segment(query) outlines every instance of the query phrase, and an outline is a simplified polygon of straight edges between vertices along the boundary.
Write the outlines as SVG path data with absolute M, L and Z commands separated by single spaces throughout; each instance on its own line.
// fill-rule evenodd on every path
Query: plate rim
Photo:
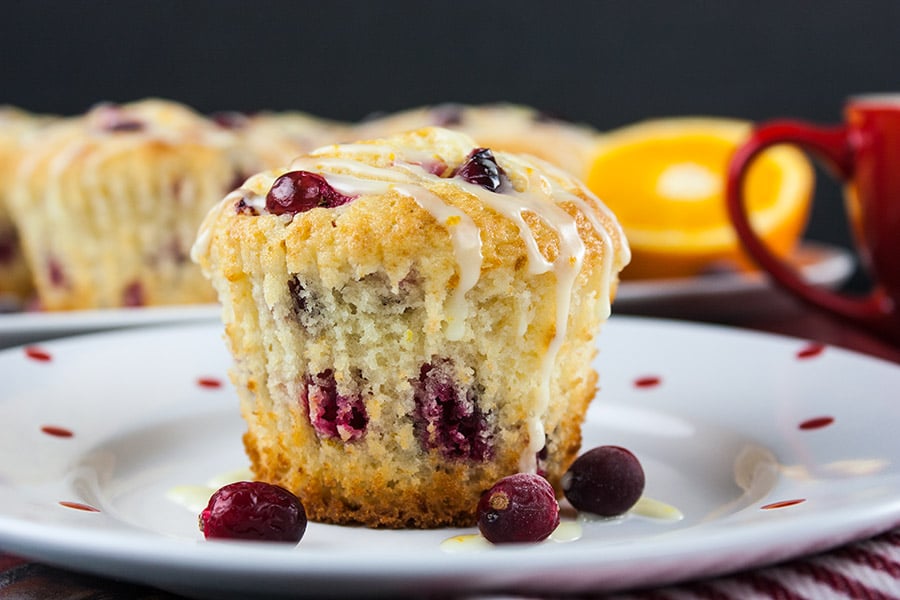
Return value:
M 88 551 L 72 537 L 59 539 L 59 527 L 25 522 L 5 514 L 0 508 L 0 539 L 6 551 L 16 551 L 7 546 L 12 541 L 23 556 L 69 568 L 74 564 L 66 554 L 82 553 L 78 568 L 103 576 L 122 575 L 120 571 L 112 572 L 101 561 L 115 555 L 115 562 L 123 567 L 147 567 L 147 562 L 170 558 L 170 568 L 181 559 L 190 558 L 184 568 L 196 573 L 198 566 L 213 572 L 222 571 L 218 561 L 245 558 L 246 544 L 200 544 L 208 549 L 196 553 L 197 542 L 172 538 L 139 530 L 124 532 L 96 531 Z M 253 543 L 253 556 L 272 560 L 267 568 L 262 560 L 253 563 L 257 572 L 251 579 L 282 574 L 290 567 L 293 577 L 314 579 L 339 575 L 347 578 L 347 585 L 366 578 L 378 580 L 382 593 L 385 586 L 431 581 L 447 577 L 447 555 L 437 554 L 417 556 L 415 578 L 408 575 L 403 582 L 382 573 L 399 556 L 387 551 L 379 561 L 366 554 L 366 566 L 354 565 L 352 572 L 326 569 L 334 564 L 335 553 L 317 548 L 315 556 L 306 556 L 299 566 L 293 559 L 303 549 L 289 551 Z M 822 550 L 884 531 L 900 524 L 900 499 L 899 495 L 893 503 L 880 502 L 863 510 L 855 505 L 831 510 L 841 518 L 831 518 L 827 539 L 806 539 L 808 546 L 801 550 L 787 548 L 785 553 L 745 566 L 752 568 L 798 556 L 805 552 Z M 677 535 L 653 535 L 654 544 L 624 543 L 617 545 L 620 555 L 600 561 L 582 546 L 574 544 L 554 545 L 552 552 L 569 563 L 567 569 L 590 567 L 603 571 L 613 566 L 642 558 L 653 561 L 660 561 L 681 544 Z M 614 315 L 610 323 L 619 328 L 650 327 L 677 335 L 686 331 L 764 340 L 776 344 L 797 346 L 806 342 L 801 338 L 713 324 L 687 322 L 665 319 Z M 787 522 L 773 520 L 749 531 L 742 527 L 739 535 L 714 523 L 704 530 L 706 543 L 715 542 L 713 550 L 732 551 L 752 539 L 778 532 L 782 536 L 801 530 L 808 530 L 812 522 L 821 523 L 821 514 L 806 511 L 794 514 Z M 519 566 L 538 570 L 547 556 L 541 552 L 528 553 L 527 549 L 499 547 L 487 553 L 453 555 L 454 573 L 482 576 L 515 556 Z M 221 324 L 205 322 L 96 333 L 46 342 L 47 348 L 110 343 L 137 336 L 221 330 Z M 886 360 L 830 345 L 827 352 L 849 360 L 860 360 L 897 370 L 900 366 Z M 142 577 L 136 572 L 128 572 L 135 581 L 174 590 L 189 588 L 165 582 L 165 577 Z M 121 553 L 123 539 L 139 544 L 154 541 L 137 553 L 130 543 L 131 552 Z M 710 552 L 710 546 L 694 548 L 688 555 L 698 559 Z M 686 571 L 668 579 L 661 577 L 654 580 L 657 585 L 683 580 Z M 459 583 L 475 586 L 462 591 L 487 590 L 475 581 Z M 0 357 L 21 351 L 21 346 L 0 351 Z M 353 563 L 354 554 L 341 551 L 341 559 Z M 505 581 L 499 589 L 517 589 L 515 582 Z M 725 573 L 713 570 L 703 573 L 704 577 Z M 623 588 L 612 582 L 606 591 Z
M 770 286 L 770 281 L 765 272 L 757 270 L 748 273 L 730 272 L 713 275 L 683 278 L 665 278 L 641 280 L 622 280 L 618 289 L 616 301 L 620 307 L 632 303 L 656 301 L 691 296 L 730 294 L 763 290 Z M 853 252 L 843 246 L 817 241 L 804 241 L 798 251 L 822 253 L 822 260 L 798 268 L 799 272 L 811 285 L 830 286 L 838 285 L 850 277 L 857 265 Z

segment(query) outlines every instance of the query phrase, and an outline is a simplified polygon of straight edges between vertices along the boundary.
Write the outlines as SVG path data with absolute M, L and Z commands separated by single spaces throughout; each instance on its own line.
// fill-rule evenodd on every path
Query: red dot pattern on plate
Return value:
M 209 388 L 213 389 L 222 387 L 222 382 L 220 379 L 212 377 L 201 377 L 197 379 L 197 383 L 200 387 Z
M 87 512 L 100 512 L 100 510 L 92 506 L 85 504 L 77 502 L 65 501 L 59 501 L 59 504 L 64 507 Z
M 796 357 L 799 359 L 807 359 L 816 357 L 822 354 L 826 347 L 825 344 L 818 342 L 811 342 L 796 352 Z
M 794 499 L 776 502 L 764 505 L 760 507 L 763 510 L 768 510 L 784 508 L 797 505 L 805 502 L 806 499 L 801 498 L 799 499 Z
M 46 434 L 57 437 L 64 438 L 68 438 L 73 437 L 74 433 L 70 430 L 62 427 L 50 425 L 46 425 L 41 427 L 41 431 Z
M 25 355 L 29 358 L 36 361 L 45 362 L 49 362 L 52 358 L 50 353 L 36 346 L 28 346 L 24 348 Z
M 634 386 L 640 388 L 646 388 L 658 386 L 661 382 L 661 378 L 658 376 L 644 376 L 638 378 L 634 380 Z
M 802 430 L 811 430 L 823 428 L 830 425 L 835 421 L 834 417 L 828 416 L 821 416 L 806 420 L 799 424 L 798 428 Z

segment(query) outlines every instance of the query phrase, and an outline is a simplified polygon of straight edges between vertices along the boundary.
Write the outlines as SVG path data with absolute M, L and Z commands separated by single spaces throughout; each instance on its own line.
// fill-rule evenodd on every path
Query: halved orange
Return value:
M 693 276 L 724 266 L 745 270 L 753 268 L 752 262 L 744 253 L 729 220 L 724 197 L 727 166 L 734 151 L 749 136 L 752 124 L 746 121 L 722 118 L 674 117 L 646 121 L 614 130 L 603 136 L 589 164 L 586 176 L 586 184 L 618 217 L 632 248 L 632 261 L 622 274 L 625 279 Z M 752 165 L 747 175 L 745 193 L 748 209 L 754 228 L 776 254 L 786 256 L 794 250 L 807 222 L 814 181 L 813 167 L 801 151 L 786 145 L 765 150 Z

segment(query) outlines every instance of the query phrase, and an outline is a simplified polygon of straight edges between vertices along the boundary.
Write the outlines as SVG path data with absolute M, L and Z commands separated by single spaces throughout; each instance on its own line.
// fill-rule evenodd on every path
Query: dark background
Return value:
M 174 98 L 205 112 L 220 110 L 296 109 L 335 119 L 356 120 L 375 112 L 450 101 L 470 103 L 508 101 L 526 104 L 605 130 L 650 117 L 685 115 L 725 116 L 756 120 L 787 116 L 830 123 L 839 122 L 844 98 L 855 93 L 900 89 L 900 1 L 684 1 L 647 0 L 615 2 L 559 1 L 330 1 L 326 2 L 244 1 L 39 1 L 5 2 L 0 20 L 0 101 L 39 112 L 75 114 L 102 100 L 125 101 L 151 96 Z M 808 234 L 811 239 L 849 245 L 838 185 L 822 180 Z

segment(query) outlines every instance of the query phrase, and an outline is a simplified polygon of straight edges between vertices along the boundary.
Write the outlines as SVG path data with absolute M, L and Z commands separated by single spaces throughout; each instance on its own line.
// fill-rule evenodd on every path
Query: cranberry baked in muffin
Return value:
M 216 294 L 188 256 L 202 218 L 221 196 L 258 168 L 251 156 L 240 147 L 236 137 L 183 105 L 169 101 L 150 99 L 123 105 L 99 104 L 84 115 L 61 120 L 45 129 L 28 146 L 20 159 L 9 201 L 12 219 L 16 222 L 33 273 L 41 306 L 47 310 L 85 309 L 127 306 L 213 302 Z
M 388 138 L 325 147 L 296 159 L 290 166 L 259 173 L 228 195 L 206 216 L 192 253 L 219 292 L 228 346 L 234 357 L 231 373 L 248 427 L 244 440 L 256 478 L 286 487 L 299 496 L 312 520 L 379 527 L 472 526 L 479 495 L 501 477 L 521 471 L 542 472 L 555 487 L 580 448 L 582 419 L 596 389 L 597 375 L 591 368 L 597 331 L 608 315 L 619 272 L 629 260 L 628 245 L 613 215 L 574 178 L 540 160 L 481 147 L 466 135 L 439 128 L 428 128 Z

